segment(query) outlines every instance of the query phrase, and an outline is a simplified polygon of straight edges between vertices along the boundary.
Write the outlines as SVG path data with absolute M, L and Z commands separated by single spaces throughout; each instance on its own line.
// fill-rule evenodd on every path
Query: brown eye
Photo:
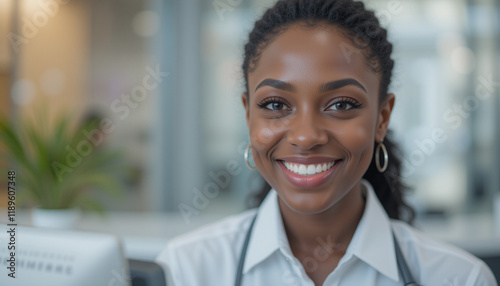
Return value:
M 349 97 L 341 97 L 329 107 L 328 106 L 328 110 L 341 111 L 348 111 L 352 109 L 357 109 L 363 106 L 355 100 Z
M 280 111 L 284 109 L 285 105 L 281 102 L 273 102 L 268 104 L 267 103 L 266 108 L 271 110 Z
M 351 109 L 353 106 L 351 104 L 344 102 L 337 102 L 331 106 L 331 110 L 332 109 L 340 111 L 343 111 Z
M 270 97 L 265 99 L 259 103 L 257 105 L 262 109 L 273 112 L 280 113 L 284 112 L 288 110 L 291 110 L 289 106 L 285 100 L 279 97 Z

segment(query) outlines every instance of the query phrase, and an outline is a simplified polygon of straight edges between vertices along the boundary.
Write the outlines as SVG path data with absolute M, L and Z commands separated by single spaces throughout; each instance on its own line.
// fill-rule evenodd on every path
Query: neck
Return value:
M 285 228 L 292 251 L 310 252 L 317 248 L 318 245 L 322 246 L 326 243 L 336 251 L 345 252 L 352 238 L 363 213 L 365 204 L 362 195 L 362 187 L 360 182 L 339 201 L 334 205 L 321 213 L 313 214 L 307 214 L 299 213 L 291 209 L 279 198 L 279 204 L 282 215 Z

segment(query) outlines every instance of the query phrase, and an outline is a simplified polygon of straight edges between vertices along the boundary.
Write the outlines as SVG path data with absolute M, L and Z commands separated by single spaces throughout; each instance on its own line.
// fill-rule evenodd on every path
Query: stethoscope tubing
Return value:
M 395 248 L 396 256 L 398 268 L 401 274 L 404 286 L 418 286 L 414 279 L 403 255 L 394 233 L 393 231 L 393 236 Z M 243 268 L 246 255 L 251 235 L 257 217 L 257 213 L 253 218 L 251 222 L 250 226 L 246 234 L 245 238 L 239 259 L 236 275 L 235 282 L 234 286 L 241 286 L 242 279 L 243 273 Z
M 252 230 L 257 217 L 257 215 L 256 214 L 253 218 L 248 231 L 247 231 L 243 245 L 238 264 L 237 269 L 235 282 L 235 286 L 240 286 L 241 284 L 243 272 L 243 268 L 246 255 L 249 242 L 251 235 Z

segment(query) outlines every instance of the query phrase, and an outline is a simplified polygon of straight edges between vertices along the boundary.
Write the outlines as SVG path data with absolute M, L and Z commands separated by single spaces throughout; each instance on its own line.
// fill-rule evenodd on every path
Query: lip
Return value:
M 283 173 L 285 178 L 292 184 L 297 187 L 302 188 L 314 188 L 324 184 L 327 180 L 331 178 L 335 172 L 337 168 L 342 162 L 344 160 L 335 160 L 328 157 L 328 160 L 324 160 L 324 157 L 314 157 L 317 158 L 323 158 L 323 161 L 318 161 L 314 163 L 310 160 L 300 162 L 288 160 L 283 159 L 277 160 L 278 165 Z M 304 164 L 317 164 L 326 162 L 337 161 L 331 168 L 326 171 L 317 174 L 305 176 L 300 175 L 293 172 L 287 169 L 283 164 L 283 160 L 289 162 Z M 311 157 L 306 159 L 312 159 Z M 299 158 L 298 156 L 294 158 Z

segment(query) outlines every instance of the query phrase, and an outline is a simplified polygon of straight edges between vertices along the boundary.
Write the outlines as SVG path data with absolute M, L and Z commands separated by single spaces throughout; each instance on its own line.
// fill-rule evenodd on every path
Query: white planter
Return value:
M 33 226 L 38 227 L 42 227 L 64 229 L 73 229 L 77 227 L 79 221 L 81 216 L 81 212 L 79 208 L 63 209 L 46 209 L 34 208 L 31 213 L 31 217 Z

